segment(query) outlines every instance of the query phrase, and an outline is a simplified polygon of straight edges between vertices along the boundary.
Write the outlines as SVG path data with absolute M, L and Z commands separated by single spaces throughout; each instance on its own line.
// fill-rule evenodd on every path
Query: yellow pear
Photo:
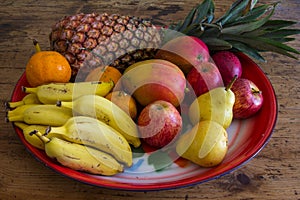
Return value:
M 235 100 L 235 96 L 233 92 L 232 92 L 230 88 L 236 79 L 236 76 L 227 87 L 219 87 L 211 90 L 201 95 L 196 99 L 194 101 L 191 105 L 189 109 L 189 117 L 192 124 L 194 125 L 200 121 L 207 120 L 211 120 L 216 122 L 223 126 L 225 129 L 229 127 L 232 121 L 233 117 L 233 107 Z
M 219 124 L 213 121 L 202 121 L 198 123 L 189 131 L 181 136 L 177 142 L 176 146 L 176 150 L 177 154 L 184 158 L 189 160 L 203 167 L 212 167 L 220 164 L 223 160 L 228 150 L 228 146 L 227 142 L 228 140 L 228 136 L 226 130 Z

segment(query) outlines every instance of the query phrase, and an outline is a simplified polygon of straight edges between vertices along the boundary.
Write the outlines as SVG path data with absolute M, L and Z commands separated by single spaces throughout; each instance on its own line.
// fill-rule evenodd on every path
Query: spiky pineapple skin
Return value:
M 159 29 L 154 26 L 150 21 L 131 16 L 123 16 L 115 14 L 110 15 L 106 13 L 100 14 L 93 13 L 89 14 L 80 13 L 72 16 L 68 16 L 64 17 L 53 26 L 49 37 L 51 50 L 57 51 L 66 57 L 70 64 L 72 69 L 72 80 L 83 80 L 88 73 L 93 69 L 100 66 L 114 66 L 122 72 L 130 65 L 138 61 L 148 59 L 154 56 L 156 49 L 160 47 L 162 39 L 162 35 Z

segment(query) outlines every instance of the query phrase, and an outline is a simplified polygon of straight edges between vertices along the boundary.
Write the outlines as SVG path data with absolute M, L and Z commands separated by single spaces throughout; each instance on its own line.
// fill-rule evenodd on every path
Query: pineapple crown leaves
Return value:
M 224 15 L 217 19 L 214 19 L 214 10 L 215 8 L 213 0 L 203 0 L 202 2 L 190 11 L 183 21 L 170 25 L 168 28 L 172 30 L 180 32 L 187 35 L 198 37 L 203 40 L 211 51 L 225 50 L 240 51 L 260 61 L 265 61 L 259 52 L 271 51 L 296 59 L 298 58 L 292 54 L 300 54 L 300 52 L 284 43 L 295 40 L 295 38 L 289 37 L 300 33 L 299 29 L 286 28 L 297 23 L 293 21 L 283 20 L 271 20 L 278 3 L 270 4 L 265 4 L 256 6 L 257 0 L 238 0 L 232 4 L 229 10 Z M 165 35 L 169 39 L 176 36 Z

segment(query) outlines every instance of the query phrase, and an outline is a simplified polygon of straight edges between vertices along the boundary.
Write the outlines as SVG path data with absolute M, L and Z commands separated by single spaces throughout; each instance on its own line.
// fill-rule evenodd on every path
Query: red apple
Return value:
M 179 113 L 175 107 L 170 103 L 166 101 L 159 100 L 152 103 L 146 106 L 141 112 L 138 118 L 139 131 L 143 141 L 149 145 L 156 148 L 161 148 L 167 145 L 173 141 L 180 132 L 182 128 L 182 119 Z
M 196 37 L 190 36 L 181 36 L 176 38 L 169 41 L 161 47 L 158 51 L 155 56 L 155 58 L 167 60 L 175 64 L 186 74 L 193 68 L 191 67 L 198 65 L 203 62 L 207 62 L 209 60 L 210 56 L 209 51 L 206 45 L 203 41 Z
M 233 108 L 233 117 L 238 119 L 242 119 L 247 118 L 255 114 L 262 107 L 263 101 L 263 97 L 262 93 L 258 88 L 251 80 L 243 78 L 238 78 L 234 83 L 231 88 L 231 89 L 235 95 L 235 102 Z
M 220 73 L 216 65 L 210 62 L 205 62 L 198 65 L 191 69 L 187 76 L 187 80 L 190 85 L 194 91 L 197 97 L 204 93 L 208 92 L 208 91 L 217 87 L 222 87 L 223 85 L 223 81 Z
M 240 78 L 242 73 L 242 67 L 240 61 L 237 56 L 233 53 L 229 51 L 221 51 L 216 53 L 212 56 L 212 57 L 221 74 L 224 84 L 225 85 L 229 84 L 235 75 L 237 75 L 238 78 Z
M 167 101 L 171 103 L 176 107 L 181 103 L 185 95 L 186 81 L 185 77 L 182 71 L 175 65 L 171 62 L 159 59 L 151 59 L 149 60 L 141 61 L 134 64 L 127 68 L 121 78 L 122 84 L 125 89 L 130 95 L 132 94 L 139 103 L 143 106 L 145 106 L 157 100 L 163 100 Z

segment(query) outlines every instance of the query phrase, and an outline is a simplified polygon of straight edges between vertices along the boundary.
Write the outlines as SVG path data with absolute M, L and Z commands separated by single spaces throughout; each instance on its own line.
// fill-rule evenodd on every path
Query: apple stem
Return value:
M 36 52 L 40 52 L 41 50 L 40 46 L 37 40 L 33 39 L 33 43 L 35 47 Z
M 263 92 L 259 90 L 252 89 L 252 93 L 255 94 L 257 93 L 260 94 Z
M 237 79 L 238 77 L 236 74 L 227 86 L 226 86 L 225 90 L 228 91 L 232 86 Z
M 190 91 L 190 90 L 187 86 L 184 90 L 185 93 L 189 93 Z

